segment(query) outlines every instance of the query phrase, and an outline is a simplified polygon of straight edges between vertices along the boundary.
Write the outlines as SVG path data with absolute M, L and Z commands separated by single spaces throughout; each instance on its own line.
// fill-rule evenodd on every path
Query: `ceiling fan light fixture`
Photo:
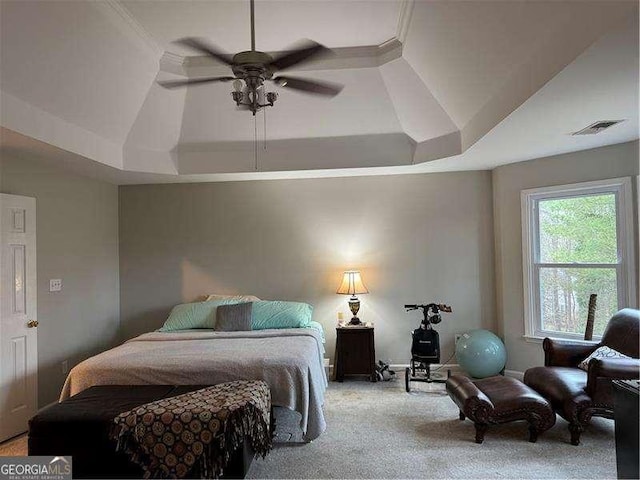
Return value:
M 267 92 L 264 86 L 264 81 L 272 81 L 279 86 L 304 93 L 332 97 L 338 94 L 342 89 L 341 85 L 310 79 L 282 76 L 274 77 L 274 73 L 309 61 L 313 58 L 330 53 L 329 49 L 318 43 L 310 40 L 303 41 L 293 49 L 274 56 L 255 50 L 255 35 L 254 0 L 250 0 L 251 50 L 237 53 L 231 57 L 203 38 L 189 37 L 178 39 L 176 43 L 196 50 L 230 67 L 234 76 L 196 78 L 184 80 L 157 82 L 165 88 L 174 88 L 213 82 L 232 82 L 233 88 L 231 95 L 238 108 L 251 111 L 253 115 L 265 107 L 273 106 L 278 97 L 277 92 Z
M 243 88 L 243 84 L 242 80 L 238 79 L 237 79 L 232 83 L 235 92 L 242 92 Z
M 273 105 L 275 101 L 276 101 L 278 97 L 278 94 L 279 93 L 271 91 L 273 92 L 267 92 L 266 94 L 266 98 L 267 102 L 271 105 Z
M 237 105 L 240 105 L 242 102 L 244 96 L 242 92 L 233 91 L 231 94 L 234 101 Z

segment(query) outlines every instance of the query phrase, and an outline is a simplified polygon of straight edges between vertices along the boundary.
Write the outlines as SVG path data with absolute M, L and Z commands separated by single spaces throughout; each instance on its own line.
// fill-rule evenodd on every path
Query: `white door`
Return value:
M 0 194 L 0 441 L 27 431 L 28 421 L 37 411 L 37 348 L 36 275 L 36 202 L 34 198 L 12 195 Z

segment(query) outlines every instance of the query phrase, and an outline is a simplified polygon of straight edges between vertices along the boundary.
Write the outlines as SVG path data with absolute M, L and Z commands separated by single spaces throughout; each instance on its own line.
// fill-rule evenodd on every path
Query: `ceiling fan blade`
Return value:
M 328 54 L 332 52 L 329 48 L 310 40 L 304 40 L 299 46 L 292 50 L 286 52 L 269 64 L 272 71 L 277 71 L 286 69 L 303 63 L 309 61 L 313 58 L 323 54 Z
M 210 77 L 191 79 L 184 80 L 166 81 L 158 81 L 157 84 L 163 87 L 169 89 L 177 88 L 187 86 L 203 84 L 215 82 L 226 82 L 235 80 L 235 77 L 225 76 L 227 77 Z
M 341 92 L 344 86 L 339 84 L 328 82 L 285 76 L 279 76 L 272 79 L 282 87 L 302 91 L 306 93 L 314 94 L 333 97 L 334 96 Z
M 194 37 L 186 37 L 177 40 L 173 43 L 188 47 L 210 56 L 223 63 L 230 66 L 233 65 L 232 56 L 219 49 L 204 38 Z

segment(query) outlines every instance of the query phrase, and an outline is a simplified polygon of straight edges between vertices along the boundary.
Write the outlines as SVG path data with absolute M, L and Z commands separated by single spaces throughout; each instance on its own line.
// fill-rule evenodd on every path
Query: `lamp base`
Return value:
M 354 295 L 352 295 L 348 302 L 350 310 L 351 310 L 353 316 L 349 323 L 351 325 L 359 325 L 362 323 L 358 317 L 357 316 L 360 306 L 360 302 L 358 298 Z

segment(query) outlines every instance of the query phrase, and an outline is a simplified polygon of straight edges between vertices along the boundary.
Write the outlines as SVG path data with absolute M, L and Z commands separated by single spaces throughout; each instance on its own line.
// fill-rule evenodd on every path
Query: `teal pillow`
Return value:
M 237 304 L 242 302 L 237 299 L 223 299 L 219 300 L 190 303 L 176 305 L 171 311 L 163 326 L 159 331 L 164 332 L 193 329 L 211 329 L 215 328 L 216 320 L 217 307 L 223 305 Z
M 313 307 L 307 303 L 280 301 L 259 301 L 253 302 L 252 315 L 252 330 L 295 328 L 303 328 L 309 326 L 312 315 Z

